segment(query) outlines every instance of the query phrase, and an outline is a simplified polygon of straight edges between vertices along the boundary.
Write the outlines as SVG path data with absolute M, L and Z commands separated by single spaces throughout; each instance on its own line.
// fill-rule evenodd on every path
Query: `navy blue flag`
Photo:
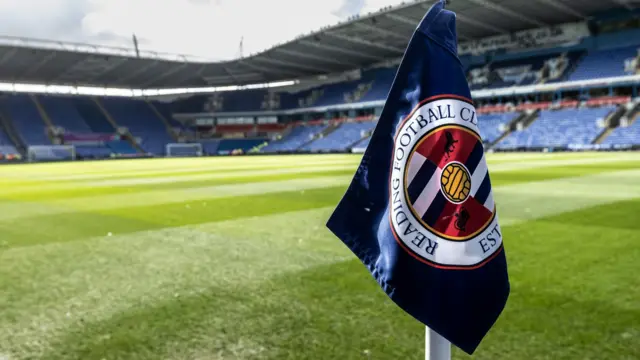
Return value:
M 502 311 L 510 294 L 507 267 L 491 184 L 478 127 L 478 120 L 462 66 L 457 56 L 457 39 L 454 13 L 444 9 L 444 2 L 440 1 L 431 8 L 421 22 L 409 43 L 376 128 L 356 174 L 345 195 L 329 220 L 327 225 L 364 263 L 389 297 L 405 311 L 469 354 L 473 353 Z

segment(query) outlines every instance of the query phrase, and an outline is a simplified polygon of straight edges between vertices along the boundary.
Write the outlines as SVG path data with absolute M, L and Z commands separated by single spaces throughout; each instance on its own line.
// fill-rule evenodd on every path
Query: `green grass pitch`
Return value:
M 358 163 L 359 155 L 244 157 L 142 160 L 0 166 L 0 360 L 37 359 L 55 360 L 168 359 L 424 359 L 424 328 L 387 299 L 364 267 L 323 225 L 345 190 Z M 640 153 L 582 153 L 578 154 L 489 154 L 488 158 L 509 264 L 512 292 L 505 311 L 478 350 L 474 359 L 640 359 Z M 469 359 L 462 351 L 454 350 L 454 359 Z

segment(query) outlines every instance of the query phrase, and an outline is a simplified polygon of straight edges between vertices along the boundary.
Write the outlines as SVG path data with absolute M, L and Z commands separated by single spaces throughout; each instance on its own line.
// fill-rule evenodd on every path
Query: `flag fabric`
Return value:
M 478 121 L 463 68 L 457 56 L 457 40 L 454 13 L 445 9 L 443 0 L 433 6 L 420 23 L 408 45 L 369 145 L 353 180 L 327 225 L 362 261 L 389 297 L 405 311 L 469 354 L 473 353 L 505 307 L 509 292 L 507 266 L 491 183 L 478 126 Z

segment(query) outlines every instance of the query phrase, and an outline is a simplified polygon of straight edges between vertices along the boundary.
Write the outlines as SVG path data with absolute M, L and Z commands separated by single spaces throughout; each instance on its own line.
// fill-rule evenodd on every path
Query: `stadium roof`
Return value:
M 304 35 L 260 53 L 232 61 L 209 62 L 184 56 L 144 52 L 138 58 L 132 49 L 14 38 L 0 38 L 0 80 L 21 83 L 59 84 L 81 86 L 100 86 L 142 89 L 237 85 L 278 81 L 346 71 L 369 66 L 401 56 L 413 31 L 433 0 L 418 0 L 383 9 L 377 12 L 351 18 L 344 22 Z M 457 13 L 459 41 L 466 41 L 533 28 L 549 26 L 588 19 L 590 15 L 615 8 L 630 7 L 629 0 L 453 0 L 447 7 Z

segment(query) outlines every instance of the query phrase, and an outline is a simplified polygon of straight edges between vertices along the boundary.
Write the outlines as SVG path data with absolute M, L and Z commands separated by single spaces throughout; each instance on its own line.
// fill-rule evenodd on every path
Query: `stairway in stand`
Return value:
M 110 124 L 117 130 L 119 126 L 115 120 L 103 105 L 101 101 L 96 97 L 92 98 L 100 111 L 105 117 Z M 129 144 L 139 153 L 145 153 L 144 149 L 136 142 L 131 133 L 127 131 L 128 132 L 124 135 Z

